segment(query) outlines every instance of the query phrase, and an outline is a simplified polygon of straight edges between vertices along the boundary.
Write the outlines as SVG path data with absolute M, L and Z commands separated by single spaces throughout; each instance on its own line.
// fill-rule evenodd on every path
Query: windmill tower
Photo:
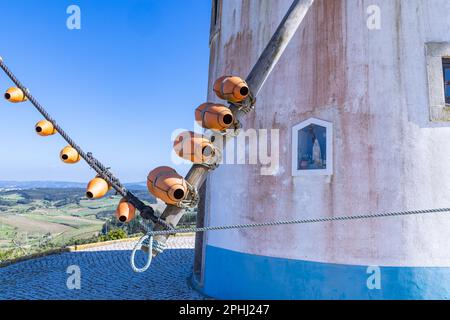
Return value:
M 450 207 L 450 113 L 448 105 L 450 101 L 450 3 L 446 0 L 379 0 L 374 2 L 359 0 L 316 0 L 296 35 L 260 93 L 256 111 L 250 114 L 243 129 L 279 129 L 279 166 L 268 175 L 261 175 L 261 165 L 224 165 L 211 174 L 207 182 L 206 198 L 200 209 L 205 225 L 220 225 L 432 208 Z M 449 298 L 450 291 L 450 218 L 436 215 L 268 228 L 206 233 L 199 241 L 196 272 L 198 285 L 205 294 L 218 298 L 376 298 Z M 271 1 L 267 0 L 213 0 L 210 72 L 211 83 L 223 74 L 247 74 L 291 4 L 290 0 Z M 214 93 L 210 90 L 210 100 L 215 101 Z

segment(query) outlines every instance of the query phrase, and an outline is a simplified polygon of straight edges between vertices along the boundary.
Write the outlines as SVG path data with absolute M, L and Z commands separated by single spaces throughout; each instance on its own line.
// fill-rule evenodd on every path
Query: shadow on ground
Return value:
M 194 253 L 193 249 L 171 249 L 154 259 L 151 268 L 145 273 L 134 273 L 131 269 L 129 261 L 131 252 L 127 250 L 65 253 L 22 262 L 0 269 L 0 299 L 38 299 L 91 300 L 96 299 L 139 300 L 202 299 L 201 295 L 188 286 L 188 279 L 191 275 Z M 67 273 L 67 268 L 73 265 L 79 266 L 81 273 L 81 289 L 70 290 L 67 286 L 68 278 L 72 275 Z M 136 259 L 138 266 L 142 266 L 146 263 L 144 254 L 139 254 Z

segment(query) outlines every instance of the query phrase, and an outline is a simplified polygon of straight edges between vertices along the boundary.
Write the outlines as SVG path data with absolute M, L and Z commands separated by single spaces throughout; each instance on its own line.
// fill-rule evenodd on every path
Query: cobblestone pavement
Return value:
M 5 267 L 0 269 L 0 299 L 66 299 L 99 300 L 116 299 L 120 300 L 135 299 L 153 299 L 158 300 L 181 299 L 202 299 L 201 295 L 188 286 L 188 279 L 191 275 L 194 255 L 193 249 L 194 243 L 194 237 L 174 237 L 169 240 L 169 248 L 154 260 L 150 269 L 146 273 L 137 274 L 132 271 L 129 262 L 131 250 L 135 242 L 123 242 L 101 247 L 87 249 L 83 251 L 59 254 L 22 262 Z M 80 281 L 81 288 L 69 290 L 67 286 L 68 279 L 72 275 L 67 273 L 67 268 L 74 265 L 79 266 L 81 274 Z M 142 267 L 145 263 L 145 257 L 142 253 L 137 256 L 137 264 Z

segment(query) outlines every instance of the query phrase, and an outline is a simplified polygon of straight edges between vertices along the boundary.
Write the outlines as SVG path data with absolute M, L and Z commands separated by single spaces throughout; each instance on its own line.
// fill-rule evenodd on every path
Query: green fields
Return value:
M 84 195 L 86 189 L 76 188 L 35 188 L 22 190 L 10 190 L 0 189 L 0 261 L 7 260 L 20 256 L 62 247 L 70 245 L 108 240 L 108 236 L 103 236 L 112 230 L 123 229 L 122 235 L 134 235 L 143 231 L 140 225 L 136 220 L 125 225 L 115 220 L 114 213 L 121 197 L 111 193 L 99 200 L 87 200 Z M 161 202 L 157 202 L 143 187 L 131 191 L 142 200 L 153 207 L 157 213 L 163 212 L 165 205 Z M 191 210 L 185 214 L 178 227 L 194 226 L 196 221 L 196 210 Z
M 38 189 L 22 190 L 0 191 L 0 250 L 8 250 L 14 248 L 18 248 L 26 250 L 36 247 L 45 246 L 63 246 L 67 244 L 74 243 L 78 240 L 89 239 L 109 229 L 121 227 L 114 218 L 113 214 L 121 197 L 111 194 L 102 199 L 90 201 L 85 198 L 83 189 L 67 189 Z M 146 192 L 138 195 L 144 198 L 149 203 L 156 202 Z

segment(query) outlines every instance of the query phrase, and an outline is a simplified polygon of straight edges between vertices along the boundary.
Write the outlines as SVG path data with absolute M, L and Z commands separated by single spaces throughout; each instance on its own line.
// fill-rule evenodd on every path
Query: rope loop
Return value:
M 139 239 L 132 251 L 130 259 L 130 264 L 133 271 L 137 273 L 142 273 L 146 271 L 150 268 L 152 262 L 153 254 L 153 250 L 159 254 L 163 253 L 167 247 L 166 243 L 157 240 L 153 238 L 153 231 L 151 230 Z M 138 250 L 142 250 L 142 247 L 146 247 L 148 251 L 148 257 L 145 265 L 141 268 L 137 267 L 136 262 L 136 253 Z
M 140 239 L 136 244 L 132 251 L 130 259 L 130 263 L 133 271 L 136 273 L 142 273 L 148 270 L 150 266 L 152 261 L 153 241 L 153 236 L 150 232 L 148 233 L 142 237 Z M 148 249 L 148 256 L 146 264 L 141 268 L 137 268 L 135 261 L 136 252 L 141 249 L 144 245 L 145 242 L 145 245 Z

